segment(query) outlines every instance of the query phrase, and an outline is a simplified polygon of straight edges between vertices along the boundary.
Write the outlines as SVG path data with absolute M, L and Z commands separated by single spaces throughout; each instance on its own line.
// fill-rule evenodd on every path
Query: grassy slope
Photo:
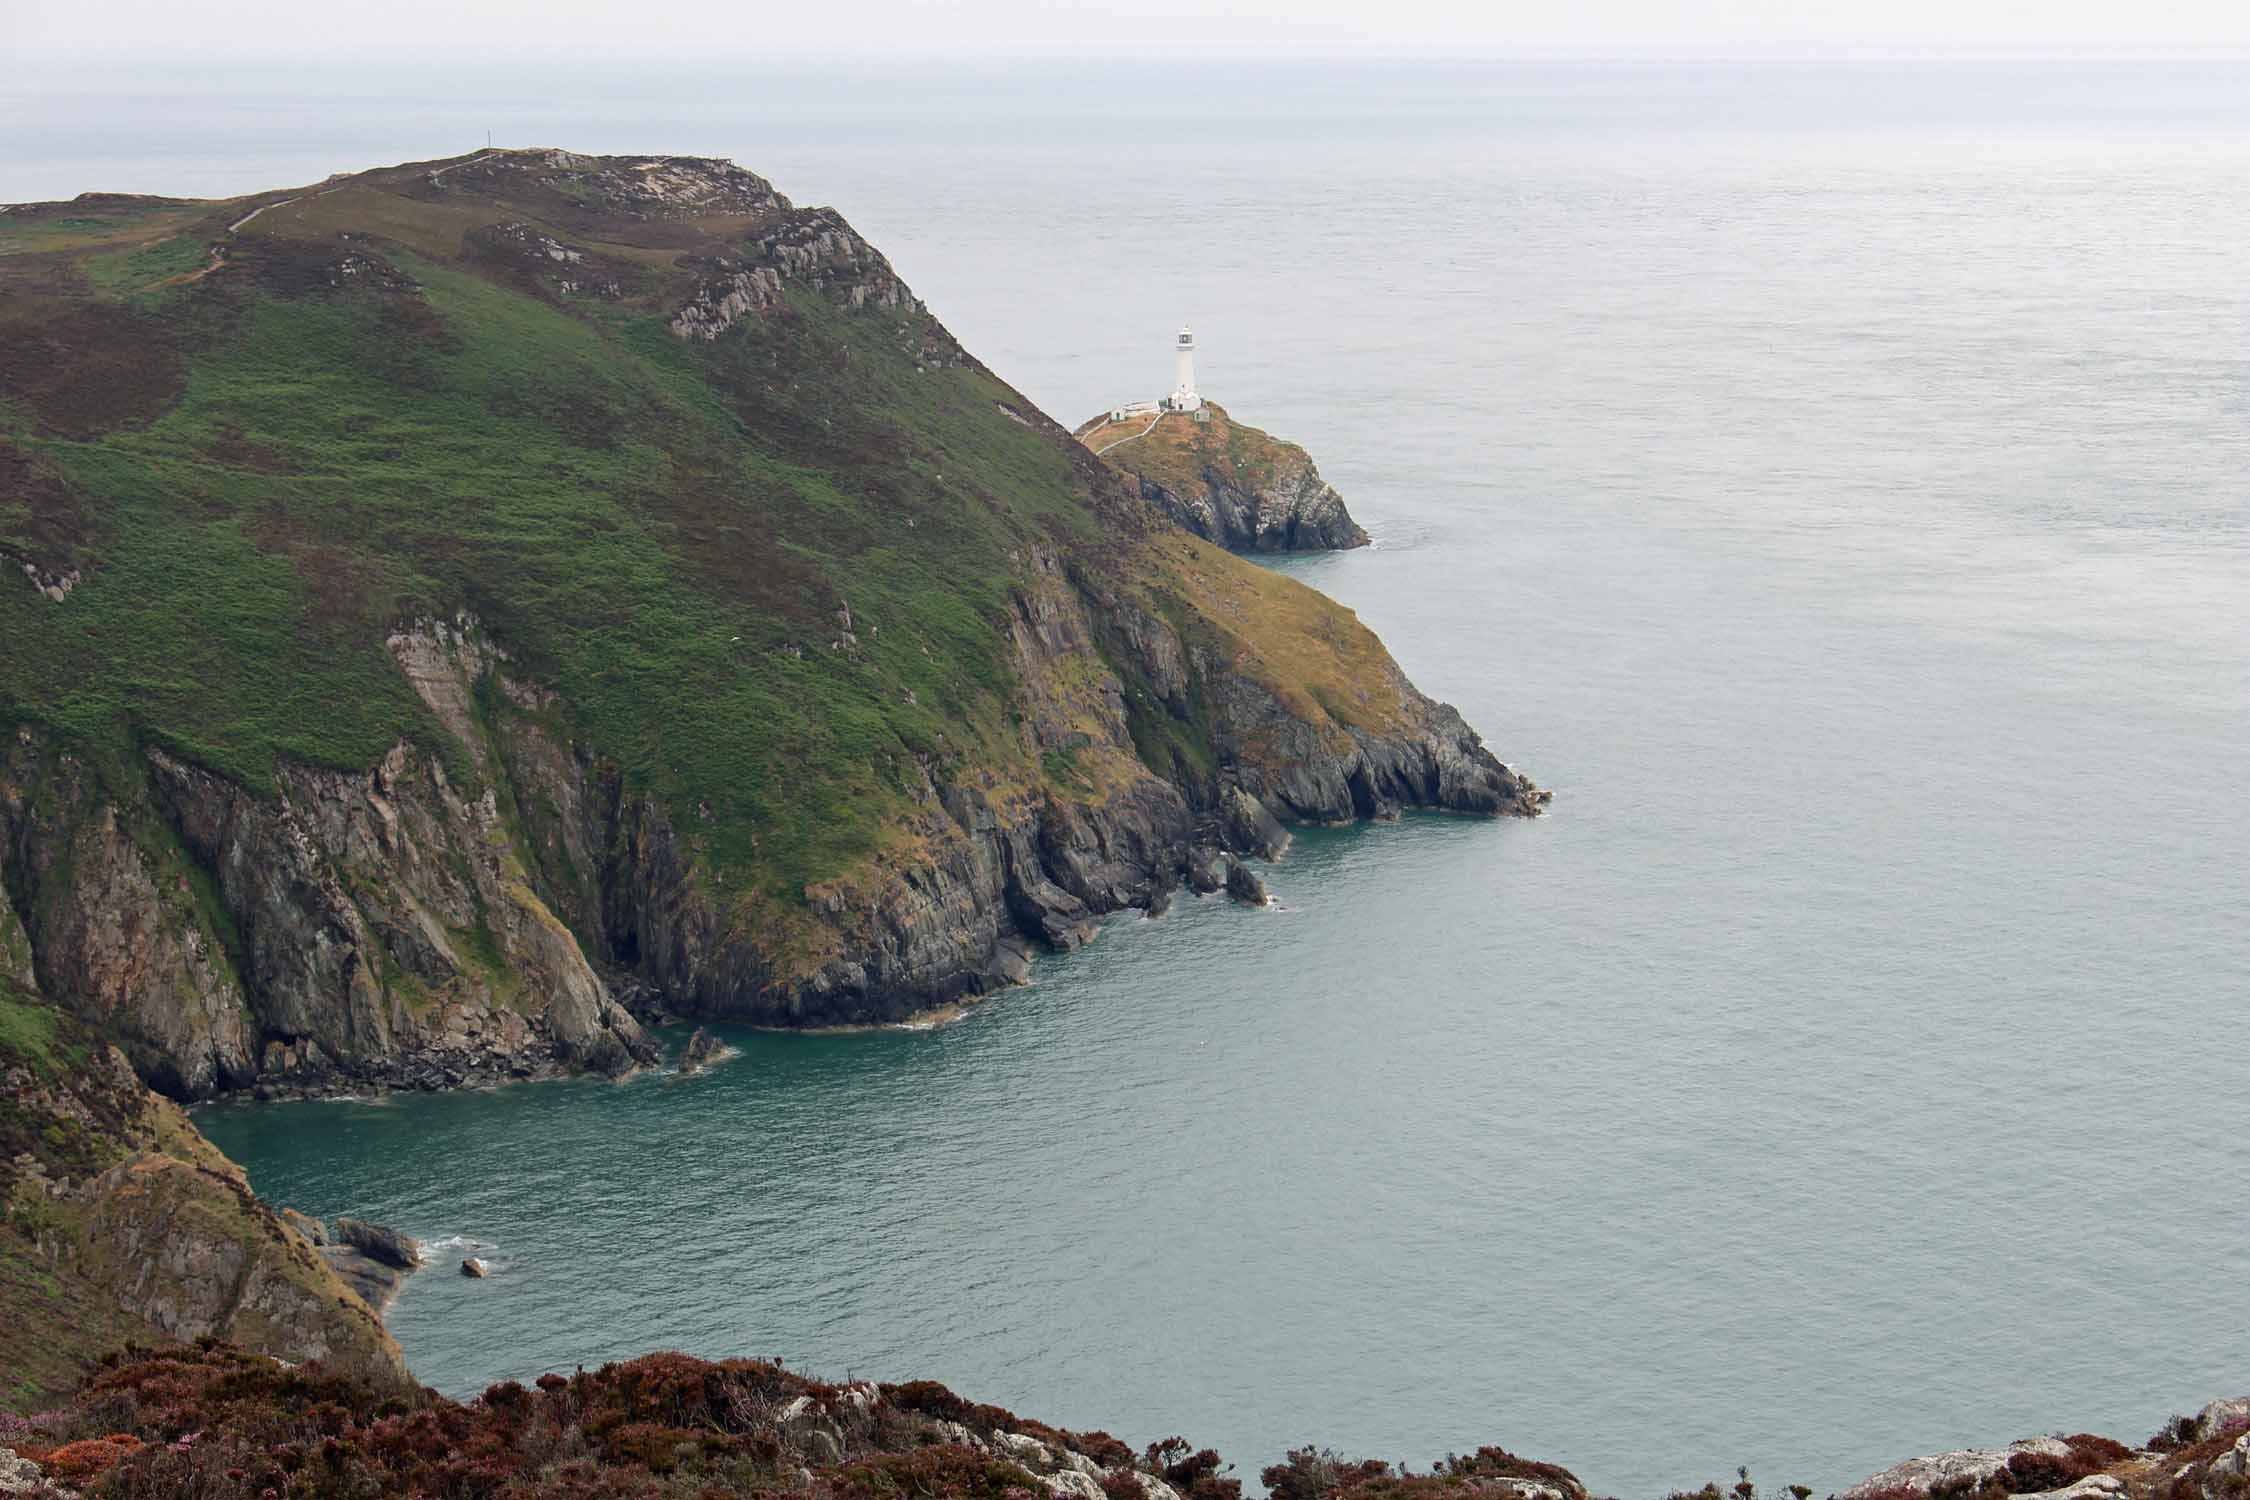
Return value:
M 1166 413 L 1145 436 L 1133 436 L 1149 425 L 1146 416 L 1111 424 L 1102 418 L 1079 429 L 1079 439 L 1092 450 L 1108 449 L 1104 456 L 1109 462 L 1184 496 L 1202 492 L 1207 471 L 1233 475 L 1237 488 L 1256 492 L 1271 485 L 1279 473 L 1309 468 L 1310 461 L 1301 448 L 1235 422 L 1215 403 L 1205 402 L 1209 420 L 1200 423 L 1188 414 Z
M 971 360 L 925 369 L 917 351 L 951 343 L 920 311 L 847 308 L 839 297 L 793 281 L 786 304 L 708 342 L 673 338 L 664 323 L 694 288 L 684 254 L 741 253 L 756 215 L 652 224 L 575 197 L 453 179 L 443 192 L 400 168 L 265 211 L 239 235 L 226 230 L 248 207 L 146 201 L 0 218 L 0 347 L 49 352 L 0 375 L 0 553 L 87 574 L 64 605 L 0 584 L 0 712 L 62 733 L 99 760 L 152 742 L 262 788 L 280 757 L 356 768 L 403 736 L 459 757 L 389 661 L 382 639 L 402 621 L 473 610 L 530 675 L 559 691 L 571 729 L 702 839 L 707 874 L 740 895 L 801 901 L 806 885 L 843 875 L 892 837 L 923 758 L 1082 793 L 1074 768 L 1032 758 L 1015 728 L 1004 621 L 1024 544 L 1042 541 L 1153 589 L 1175 619 L 1222 593 L 1286 606 L 1222 623 L 1295 700 L 1340 709 L 1354 694 L 1344 679 L 1388 658 L 1344 610 L 1215 552 L 1186 567 L 1161 538 L 1113 537 L 1071 445 L 1002 411 L 1029 405 Z M 518 221 L 584 249 L 621 295 L 576 297 L 477 246 L 493 225 Z M 314 274 L 348 252 L 388 264 L 338 291 Z M 837 646 L 847 606 L 857 644 Z M 392 270 L 419 289 L 381 290 Z

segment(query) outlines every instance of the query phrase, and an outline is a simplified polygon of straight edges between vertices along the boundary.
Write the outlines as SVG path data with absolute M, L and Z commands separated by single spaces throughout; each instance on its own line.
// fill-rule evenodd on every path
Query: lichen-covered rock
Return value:
M 2192 1437 L 2196 1440 L 2205 1440 L 2232 1429 L 2250 1429 L 2250 1396 L 2214 1400 L 2202 1408 L 2194 1419 Z
M 2011 1461 L 2023 1453 L 2051 1459 L 2069 1458 L 2071 1449 L 2058 1438 L 2042 1437 L 2018 1441 L 2004 1448 L 1956 1450 L 1908 1460 L 1869 1477 L 1841 1492 L 1838 1500 L 1867 1500 L 1870 1496 L 1906 1493 L 1929 1494 L 1936 1490 L 1977 1489 L 2007 1469 Z
M 19 1456 L 11 1449 L 0 1446 L 0 1496 L 16 1496 L 36 1493 L 46 1482 L 39 1467 L 28 1459 Z

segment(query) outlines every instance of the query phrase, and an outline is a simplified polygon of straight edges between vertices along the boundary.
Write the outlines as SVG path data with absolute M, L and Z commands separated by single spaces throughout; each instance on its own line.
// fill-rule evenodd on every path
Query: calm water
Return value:
M 2208 68 L 1547 68 L 1133 76 L 615 85 L 559 107 L 525 83 L 394 115 L 344 96 L 304 131 L 277 89 L 221 111 L 145 90 L 173 128 L 160 155 L 84 83 L 19 84 L 0 197 L 108 186 L 225 191 L 469 145 L 495 115 L 507 138 L 727 152 L 853 217 L 975 350 L 1065 421 L 1167 384 L 1170 329 L 1194 321 L 1206 389 L 1244 418 L 1306 441 L 1381 545 L 1293 567 L 1361 611 L 1414 673 L 1559 794 L 1538 824 L 1425 821 L 1306 837 L 1272 877 L 1285 911 L 1188 903 L 1163 922 L 1128 921 L 949 1031 L 844 1038 L 736 1037 L 746 1055 L 708 1078 L 207 1112 L 206 1127 L 274 1198 L 492 1245 L 503 1276 L 418 1279 L 392 1320 L 421 1376 L 448 1391 L 668 1345 L 886 1377 L 927 1375 L 1051 1420 L 1215 1443 L 1250 1470 L 1300 1441 L 1411 1459 L 1496 1440 L 1635 1498 L 1731 1472 L 1831 1489 L 1911 1452 L 2062 1427 L 2142 1436 L 2175 1409 L 2250 1387 L 2250 1211 L 2243 1203 L 2250 644 L 2250 69 Z

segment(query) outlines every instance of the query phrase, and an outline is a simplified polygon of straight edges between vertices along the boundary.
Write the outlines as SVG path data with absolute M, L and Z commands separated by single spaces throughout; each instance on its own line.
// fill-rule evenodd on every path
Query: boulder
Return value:
M 1269 904 L 1269 896 L 1260 877 L 1245 861 L 1235 860 L 1230 862 L 1225 881 L 1225 889 L 1231 898 L 1246 905 L 1262 907 Z
M 1205 846 L 1191 849 L 1186 868 L 1186 880 L 1188 887 L 1199 895 L 1215 893 L 1223 888 L 1225 883 L 1225 856 L 1216 848 Z
M 392 1228 L 341 1216 L 335 1223 L 335 1238 L 338 1243 L 358 1251 L 379 1264 L 406 1271 L 417 1269 L 421 1264 L 420 1247 L 414 1239 Z
M 476 1257 L 463 1258 L 460 1264 L 460 1274 L 466 1278 L 482 1279 L 490 1276 L 490 1268 L 486 1262 Z

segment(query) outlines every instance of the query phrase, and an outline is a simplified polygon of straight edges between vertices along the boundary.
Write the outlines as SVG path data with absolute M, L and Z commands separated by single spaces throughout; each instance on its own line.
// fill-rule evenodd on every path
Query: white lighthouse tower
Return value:
M 1166 403 L 1172 410 L 1191 413 L 1199 411 L 1203 404 L 1202 399 L 1195 389 L 1194 372 L 1194 336 L 1189 328 L 1183 327 L 1176 336 L 1176 386 Z

